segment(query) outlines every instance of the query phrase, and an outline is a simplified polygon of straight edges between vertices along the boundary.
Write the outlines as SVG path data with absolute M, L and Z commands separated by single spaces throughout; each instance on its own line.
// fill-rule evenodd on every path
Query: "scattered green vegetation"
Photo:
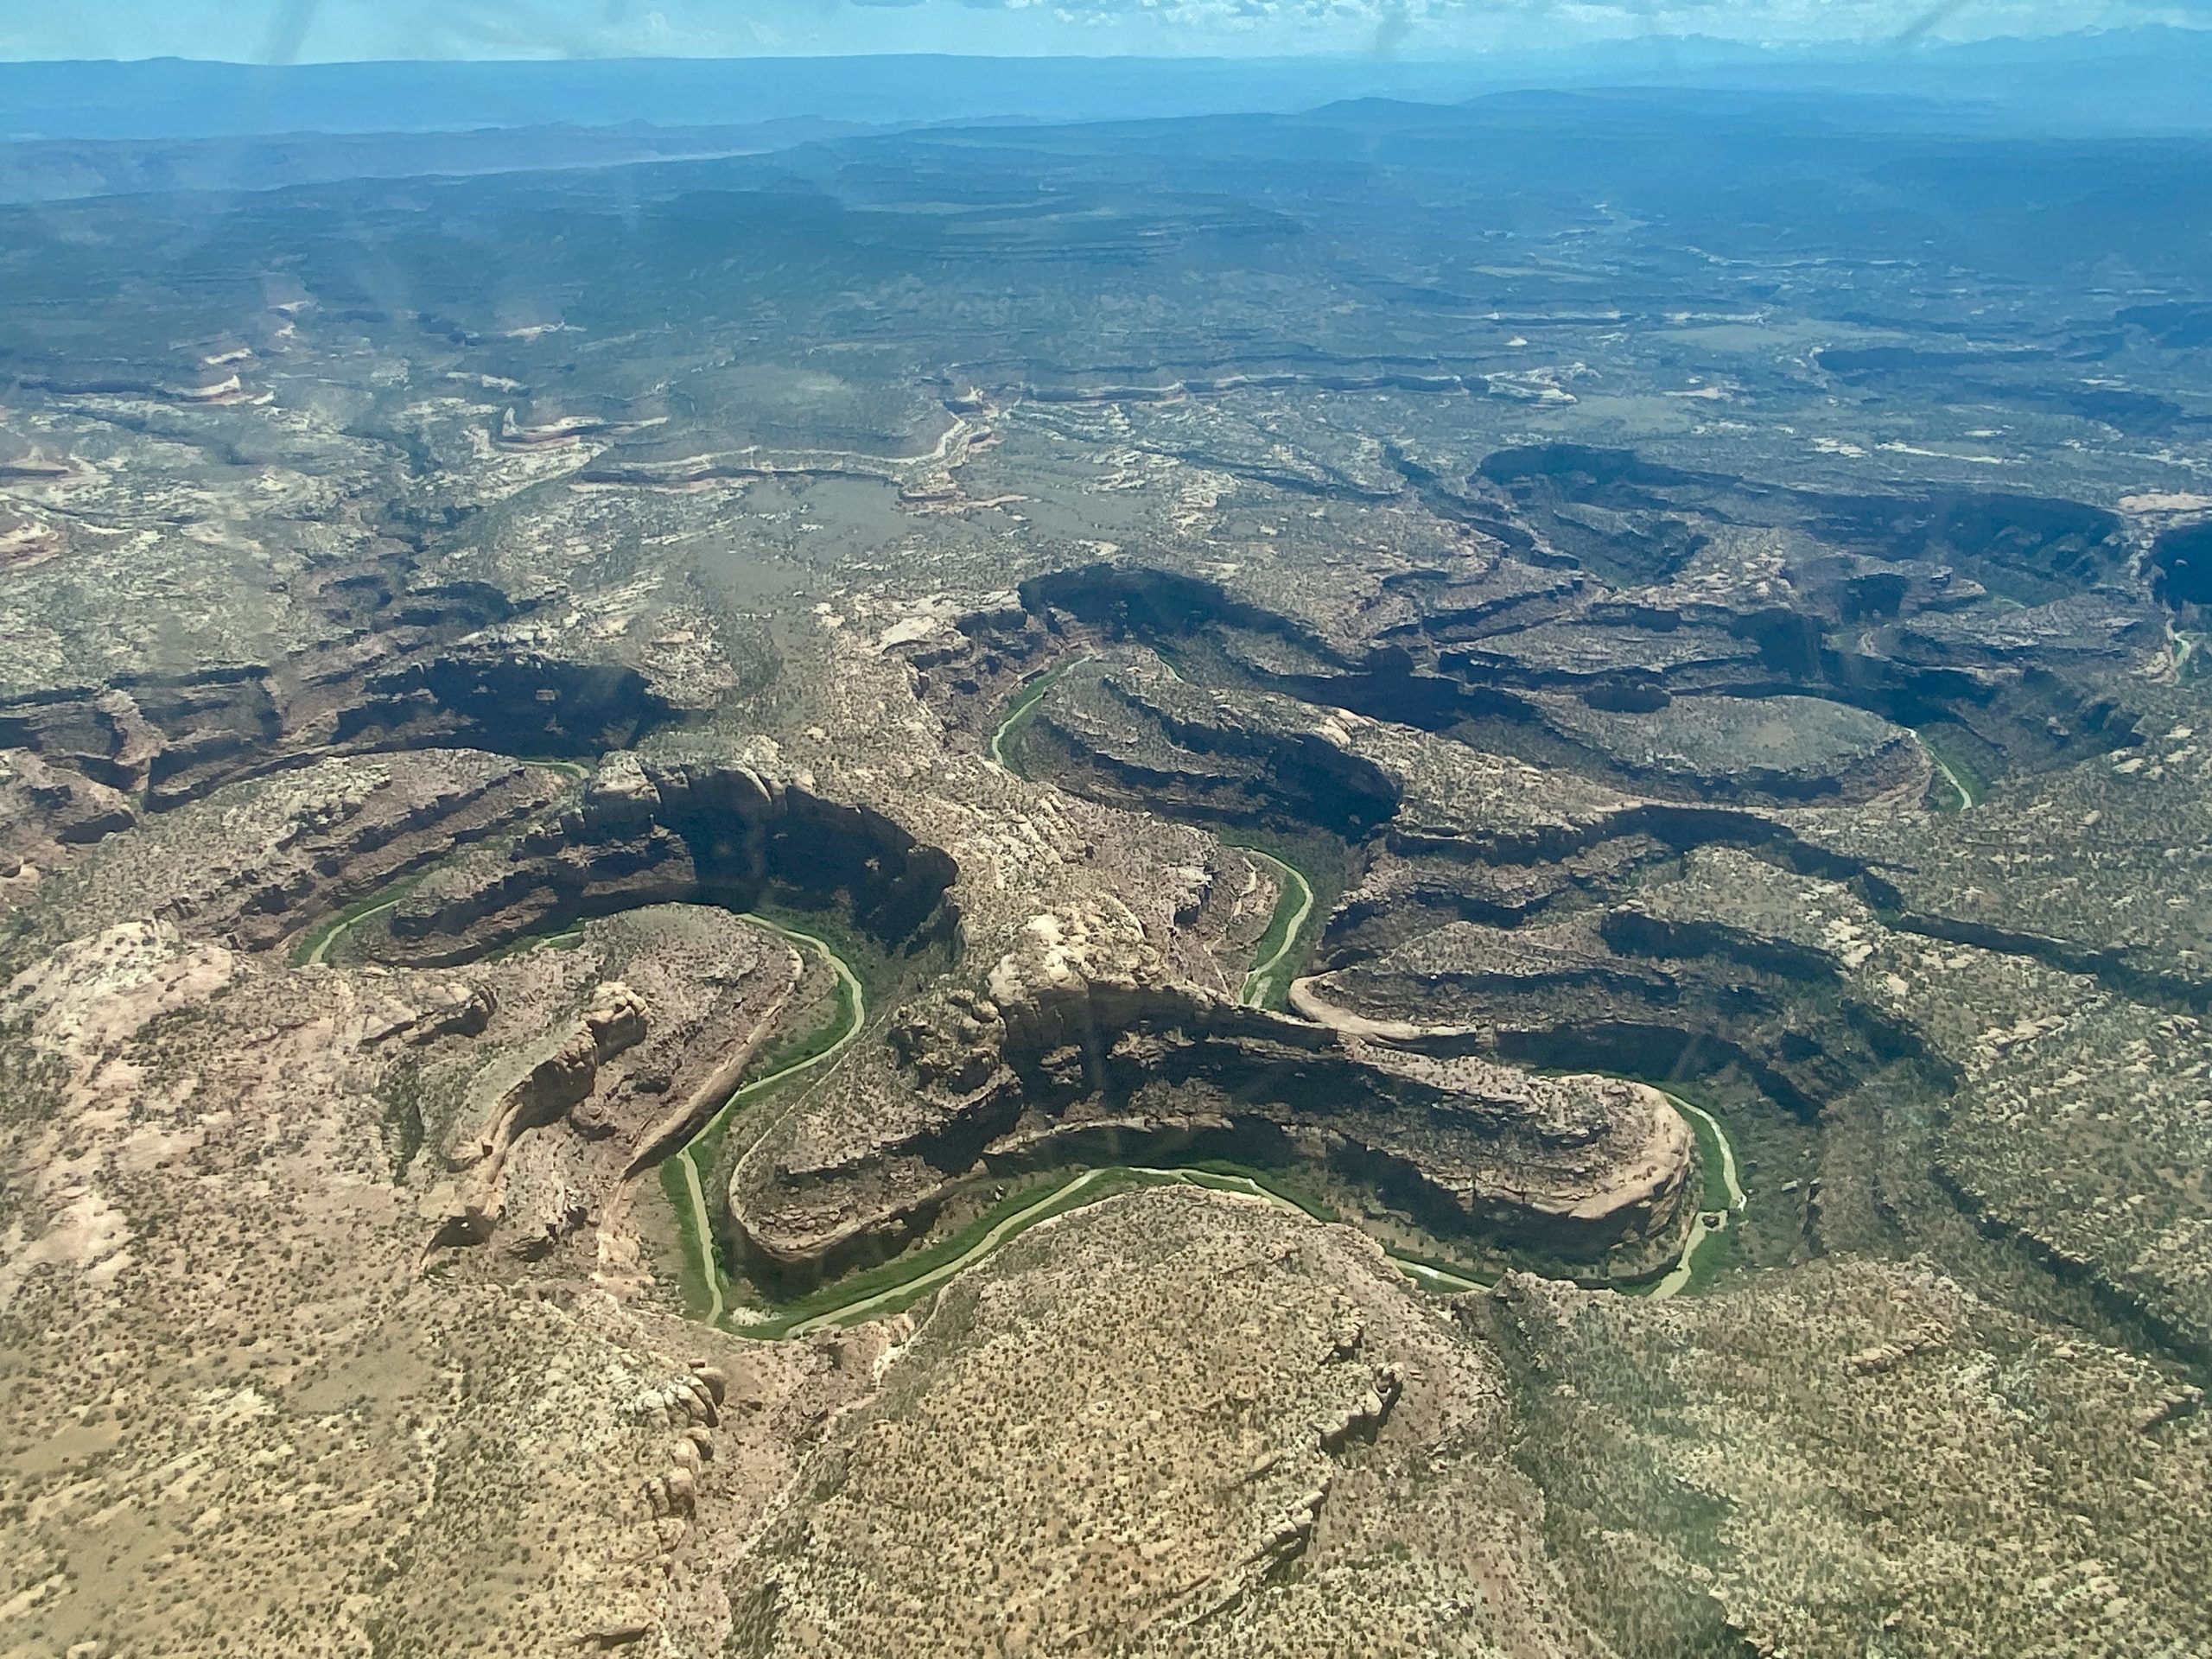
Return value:
M 1307 937 L 1316 907 L 1312 885 L 1304 874 L 1286 861 L 1260 849 L 1248 847 L 1243 850 L 1274 868 L 1281 881 L 1281 892 L 1269 925 L 1255 949 L 1254 964 L 1241 987 L 1240 1000 L 1251 1006 L 1280 1010 L 1287 1005 L 1288 987 L 1294 976 L 1294 946 Z
M 718 1276 L 720 1268 L 709 1241 L 701 1236 L 699 1210 L 695 1205 L 681 1155 L 663 1160 L 657 1173 L 674 1217 L 678 1244 L 678 1297 L 684 1316 L 704 1321 L 712 1318 L 720 1286 L 710 1285 L 705 1275 L 710 1265 Z
M 396 906 L 424 878 L 423 871 L 389 885 L 351 903 L 303 937 L 294 948 L 292 965 L 302 966 L 321 963 L 341 938 L 360 921 Z
M 419 1065 L 411 1058 L 402 1062 L 378 1092 L 383 1109 L 379 1127 L 391 1165 L 391 1179 L 395 1185 L 404 1181 L 407 1169 L 420 1152 L 425 1139 L 424 1090 Z
M 561 950 L 573 949 L 582 944 L 585 935 L 582 925 L 575 923 L 551 932 L 524 934 L 489 953 L 483 960 L 489 962 L 503 961 L 543 949 Z
M 679 1235 L 685 1238 L 684 1266 L 681 1277 L 690 1281 L 680 1292 L 688 1308 L 695 1304 L 701 1309 L 695 1316 L 718 1322 L 723 1312 L 727 1281 L 713 1238 L 704 1194 L 703 1172 L 717 1169 L 724 1141 L 737 1109 L 830 1058 L 859 1034 L 867 1017 L 865 988 L 841 955 L 824 939 L 757 912 L 748 912 L 746 918 L 817 951 L 836 976 L 835 1004 L 830 1020 L 762 1057 L 767 1066 L 739 1085 L 692 1138 L 662 1164 L 662 1185 L 677 1211 Z
M 0 1124 L 20 1128 L 51 1120 L 55 1115 L 68 1081 L 68 1068 L 60 1056 L 39 1047 L 31 1040 L 31 1022 L 25 1019 L 0 1025 Z
M 1001 766 L 1021 775 L 1009 757 L 1007 743 L 1027 728 L 1038 703 L 1056 682 L 1088 658 L 1078 657 L 1049 670 L 1016 692 L 1007 706 L 1007 711 L 991 739 L 988 751 L 990 759 Z
M 1962 812 L 1974 807 L 1986 795 L 1988 785 L 1955 749 L 1925 730 L 1916 730 L 1914 734 L 1929 755 L 1936 772 L 1931 790 L 1941 810 Z
M 542 756 L 520 756 L 516 759 L 524 766 L 556 772 L 579 781 L 588 779 L 592 774 L 592 767 L 586 763 L 569 758 Z
M 1117 1193 L 1170 1180 L 1174 1177 L 1122 1166 L 1073 1173 L 1063 1170 L 1044 1174 L 1025 1184 L 957 1231 L 918 1250 L 854 1274 L 789 1302 L 775 1305 L 769 1319 L 731 1327 L 741 1334 L 770 1339 L 792 1334 L 797 1327 L 839 1323 L 833 1316 L 864 1303 L 868 1318 L 881 1317 L 910 1305 L 952 1276 L 953 1271 L 996 1230 L 1004 1228 L 994 1248 L 999 1248 L 1045 1220 Z

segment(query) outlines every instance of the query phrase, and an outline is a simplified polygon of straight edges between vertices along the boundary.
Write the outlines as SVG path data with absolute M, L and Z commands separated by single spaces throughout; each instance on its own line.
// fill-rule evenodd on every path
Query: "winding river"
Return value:
M 1007 1210 L 958 1254 L 943 1260 L 917 1262 L 912 1273 L 826 1308 L 776 1314 L 740 1327 L 758 1334 L 796 1337 L 876 1317 L 934 1289 L 1039 1222 L 1074 1206 L 1102 1184 L 1116 1191 L 1131 1183 L 1193 1185 L 1244 1194 L 1314 1219 L 1325 1218 L 1256 1179 L 1235 1173 L 1141 1166 L 1105 1166 L 1084 1168 Z M 799 1054 L 738 1086 L 670 1158 L 680 1179 L 680 1193 L 671 1188 L 688 1254 L 685 1272 L 697 1274 L 705 1298 L 707 1323 L 722 1324 L 729 1309 L 698 1152 L 724 1128 L 734 1113 L 772 1088 L 835 1061 L 865 1028 L 868 1010 L 865 986 L 827 940 L 752 912 L 742 918 L 818 957 L 836 977 L 838 1007 L 831 1022 Z M 1715 1158 L 1726 1198 L 1726 1208 L 1700 1208 L 1676 1264 L 1646 1293 L 1656 1300 L 1670 1299 L 1691 1285 L 1700 1253 L 1715 1243 L 1745 1202 L 1733 1149 L 1719 1122 L 1706 1109 L 1670 1093 L 1666 1096 L 1699 1133 L 1700 1162 Z M 1312 883 L 1300 870 L 1272 855 L 1247 847 L 1238 849 L 1276 872 L 1282 891 L 1262 946 L 1281 931 L 1274 949 L 1248 970 L 1238 995 L 1243 1006 L 1263 1007 L 1298 943 L 1315 905 Z M 417 877 L 325 924 L 297 945 L 294 960 L 303 965 L 321 963 L 353 928 L 397 906 Z M 1490 1280 L 1386 1249 L 1385 1256 L 1406 1278 L 1428 1290 L 1450 1294 L 1486 1288 Z M 1024 689 L 990 741 L 990 758 L 1004 768 L 1004 740 L 1071 662 Z M 1935 762 L 1971 804 L 1964 785 L 1937 757 Z M 581 775 L 574 762 L 544 764 Z
M 1263 960 L 1255 963 L 1243 982 L 1239 1001 L 1247 1007 L 1266 1007 L 1277 976 L 1294 951 L 1315 903 L 1312 885 L 1304 874 L 1287 863 L 1255 849 L 1243 848 L 1246 855 L 1267 865 L 1275 872 L 1281 885 L 1281 897 L 1268 931 L 1271 935 L 1279 925 L 1283 934 L 1275 950 Z
M 1916 730 L 1913 734 L 1929 760 L 1933 766 L 1959 798 L 1961 811 L 1968 810 L 1979 804 L 1979 799 L 1963 776 Z
M 742 918 L 817 954 L 836 976 L 839 1014 L 822 1046 L 740 1085 L 672 1157 L 681 1174 L 689 1205 L 690 1230 L 697 1251 L 696 1268 L 708 1300 L 707 1322 L 718 1324 L 724 1312 L 723 1278 L 714 1244 L 715 1233 L 702 1182 L 697 1148 L 722 1128 L 739 1108 L 775 1085 L 832 1061 L 857 1037 L 867 1021 L 866 989 L 849 965 L 823 939 L 748 912 Z
M 1314 1212 L 1252 1177 L 1226 1173 L 1135 1166 L 1084 1167 L 1006 1211 L 956 1255 L 916 1262 L 913 1271 L 833 1306 L 773 1314 L 742 1327 L 756 1334 L 798 1337 L 878 1317 L 944 1284 L 1033 1225 L 1077 1205 L 1102 1184 L 1113 1191 L 1129 1183 L 1182 1183 L 1242 1192 L 1304 1216 Z M 821 954 L 840 977 L 848 1015 L 825 1049 L 741 1086 L 678 1154 L 698 1271 L 707 1288 L 709 1321 L 721 1321 L 728 1305 L 695 1149 L 748 1097 L 836 1056 L 858 1035 L 866 1014 L 860 982 L 825 942 L 773 923 L 763 924 Z M 1731 1218 L 1745 1206 L 1734 1152 L 1719 1122 L 1704 1109 L 1669 1093 L 1667 1099 L 1698 1131 L 1701 1166 L 1716 1159 L 1727 1203 L 1723 1210 L 1700 1207 L 1675 1264 L 1646 1293 L 1656 1300 L 1672 1298 L 1691 1285 L 1702 1252 L 1716 1247 Z M 1244 1007 L 1263 1007 L 1290 959 L 1314 907 L 1313 887 L 1301 870 L 1273 855 L 1246 846 L 1239 850 L 1274 870 L 1282 887 L 1277 910 L 1260 944 L 1281 934 L 1270 952 L 1255 962 L 1242 982 L 1238 1000 Z M 1077 658 L 1048 672 L 1018 692 L 987 746 L 993 765 L 1011 772 L 1005 743 L 1058 678 L 1085 658 Z M 1486 1288 L 1489 1280 L 1385 1249 L 1386 1258 L 1408 1279 L 1424 1288 L 1448 1294 Z M 1938 757 L 1936 762 L 1970 804 L 1971 796 Z
M 1055 666 L 1015 692 L 1005 716 L 993 734 L 987 748 L 988 758 L 999 769 L 1014 773 L 1015 770 L 1007 755 L 1004 744 L 1058 678 L 1091 658 L 1087 654 L 1077 656 Z
M 935 1289 L 1040 1222 L 1077 1206 L 1102 1185 L 1101 1198 L 1132 1184 L 1183 1184 L 1242 1193 L 1315 1220 L 1328 1219 L 1255 1178 L 1224 1171 L 1140 1166 L 1089 1166 L 1015 1203 L 955 1255 L 917 1262 L 912 1272 L 826 1307 L 816 1307 L 811 1298 L 780 1315 L 772 1311 L 737 1328 L 760 1336 L 800 1337 L 880 1317 Z M 719 1323 L 727 1311 L 713 1229 L 693 1149 L 746 1101 L 789 1077 L 830 1061 L 855 1039 L 865 1020 L 865 1003 L 860 982 L 825 941 L 754 916 L 751 918 L 821 954 L 845 988 L 844 1016 L 826 1047 L 744 1084 L 678 1154 L 699 1259 L 693 1264 L 709 1290 L 709 1321 Z M 1726 1198 L 1724 1208 L 1698 1210 L 1676 1263 L 1645 1293 L 1654 1300 L 1671 1299 L 1691 1285 L 1701 1254 L 1717 1243 L 1745 1201 L 1734 1150 L 1718 1119 L 1705 1109 L 1669 1092 L 1666 1098 L 1699 1133 L 1700 1167 L 1709 1181 L 1716 1174 Z M 1442 1294 L 1484 1289 L 1493 1281 L 1384 1248 L 1385 1258 L 1414 1284 Z M 1294 939 L 1313 900 L 1310 888 L 1291 867 L 1269 859 L 1298 883 L 1303 895 L 1289 937 Z M 1274 969 L 1288 949 L 1287 941 L 1246 981 L 1248 1005 L 1253 980 Z
M 945 1282 L 1038 1223 L 1071 1208 L 1089 1189 L 1102 1185 L 1183 1185 L 1241 1192 L 1309 1219 L 1321 1219 L 1302 1205 L 1250 1177 L 1209 1171 L 1143 1166 L 1089 1166 L 1032 1198 L 998 1219 L 963 1252 L 851 1300 L 774 1326 L 778 1336 L 801 1337 L 820 1330 L 854 1324 L 895 1309 Z M 1452 1292 L 1486 1288 L 1484 1282 L 1385 1250 L 1386 1255 L 1401 1272 L 1433 1287 Z
M 1727 1196 L 1725 1209 L 1701 1209 L 1695 1214 L 1679 1262 L 1648 1292 L 1652 1300 L 1667 1300 L 1681 1293 L 1693 1281 L 1700 1253 L 1711 1242 L 1716 1249 L 1721 1235 L 1746 1205 L 1733 1147 L 1719 1120 L 1705 1109 L 1662 1090 L 1671 1105 L 1697 1129 L 1701 1127 L 1706 1133 L 1699 1137 L 1701 1164 L 1707 1157 L 1708 1144 L 1718 1152 L 1719 1173 Z

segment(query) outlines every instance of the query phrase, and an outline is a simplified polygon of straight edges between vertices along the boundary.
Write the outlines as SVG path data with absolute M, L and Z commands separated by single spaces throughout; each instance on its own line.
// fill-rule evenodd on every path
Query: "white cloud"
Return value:
M 1897 42 L 2048 34 L 2155 21 L 2201 24 L 2212 18 L 2212 0 L 101 0 L 101 3 L 43 6 L 10 21 L 0 52 L 22 56 L 185 54 L 243 58 L 577 57 L 925 50 L 980 53 L 1043 51 L 1354 53 L 1422 56 L 1570 45 L 1576 41 L 1691 35 L 1779 44 Z

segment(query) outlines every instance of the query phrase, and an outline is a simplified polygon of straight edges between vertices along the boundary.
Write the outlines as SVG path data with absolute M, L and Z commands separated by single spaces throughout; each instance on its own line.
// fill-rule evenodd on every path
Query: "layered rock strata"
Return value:
M 1545 1079 L 1478 1060 L 1436 1058 L 1255 1010 L 1175 981 L 1128 911 L 1103 905 L 1039 915 L 988 976 L 987 993 L 910 1009 L 894 1031 L 895 1053 L 861 1057 L 753 1148 L 730 1178 L 731 1215 L 742 1258 L 786 1282 L 875 1257 L 930 1223 L 946 1201 L 980 1179 L 1072 1161 L 1139 1163 L 1214 1156 L 1323 1170 L 1397 1210 L 1433 1236 L 1507 1242 L 1633 1269 L 1660 1256 L 1681 1221 L 1681 1194 L 1694 1162 L 1689 1133 L 1656 1090 L 1589 1076 Z

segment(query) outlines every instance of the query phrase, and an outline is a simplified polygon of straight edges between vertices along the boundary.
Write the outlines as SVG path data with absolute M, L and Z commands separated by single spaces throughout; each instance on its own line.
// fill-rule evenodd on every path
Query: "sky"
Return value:
M 1430 58 L 1523 51 L 1622 38 L 1700 35 L 1780 47 L 1902 45 L 2158 23 L 2212 27 L 2212 0 L 0 0 L 0 59 L 187 56 L 246 61 L 765 55 L 920 51 L 984 54 L 1077 54 L 1277 55 L 1351 54 Z

